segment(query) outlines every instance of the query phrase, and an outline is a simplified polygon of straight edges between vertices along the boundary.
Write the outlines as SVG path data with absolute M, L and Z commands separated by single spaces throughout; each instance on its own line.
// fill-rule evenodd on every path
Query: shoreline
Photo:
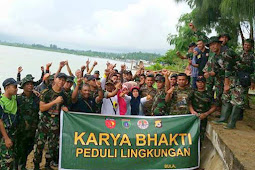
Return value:
M 89 50 L 85 51 L 81 50 L 76 50 L 64 48 L 57 48 L 59 47 L 53 48 L 49 47 L 38 44 L 31 44 L 33 45 L 27 44 L 14 43 L 2 42 L 0 40 L 0 45 L 4 46 L 15 47 L 21 48 L 38 50 L 43 51 L 55 52 L 59 53 L 70 54 L 79 56 L 92 57 L 96 57 L 100 58 L 107 59 L 115 60 L 125 62 L 134 62 L 145 61 L 149 63 L 153 62 L 153 61 L 141 59 L 138 53 L 140 53 L 146 55 L 146 54 L 155 55 L 159 57 L 162 55 L 150 53 L 135 52 L 125 53 L 101 52 Z M 131 59 L 124 55 L 130 55 L 134 54 L 137 53 L 137 58 L 133 58 Z M 111 57 L 111 55 L 120 56 L 122 57 Z M 94 53 L 98 53 L 99 55 L 93 54 Z M 123 58 L 127 57 L 126 59 Z M 89 53 L 91 54 L 88 54 Z M 100 55 L 101 54 L 101 57 Z M 104 55 L 106 56 L 103 56 Z

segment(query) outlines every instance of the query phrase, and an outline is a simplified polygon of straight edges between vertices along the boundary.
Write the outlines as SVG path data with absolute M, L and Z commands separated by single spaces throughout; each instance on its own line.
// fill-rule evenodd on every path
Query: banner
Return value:
M 109 116 L 97 114 L 93 114 L 70 112 L 61 112 L 61 129 L 59 159 L 59 169 L 84 169 L 88 170 L 93 169 L 97 170 L 104 169 L 117 170 L 128 169 L 132 170 L 137 169 L 194 169 L 199 167 L 200 156 L 199 127 L 200 121 L 196 116 L 192 115 L 168 116 L 162 116 L 158 117 L 154 116 Z

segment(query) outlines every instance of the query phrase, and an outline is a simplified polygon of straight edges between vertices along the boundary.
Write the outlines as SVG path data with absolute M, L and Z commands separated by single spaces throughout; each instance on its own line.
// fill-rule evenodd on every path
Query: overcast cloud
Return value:
M 0 0 L 0 34 L 1 40 L 22 42 L 29 43 L 56 44 L 61 47 L 88 50 L 110 51 L 117 52 L 139 51 L 156 52 L 164 53 L 170 47 L 166 40 L 168 33 L 176 33 L 176 26 L 178 19 L 181 15 L 190 11 L 189 7 L 184 4 L 176 4 L 174 0 L 92 0 L 86 0 Z

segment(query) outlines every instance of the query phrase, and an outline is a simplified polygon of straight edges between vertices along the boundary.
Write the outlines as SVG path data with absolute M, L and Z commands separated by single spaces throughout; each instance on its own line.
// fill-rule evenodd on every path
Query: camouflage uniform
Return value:
M 203 72 L 210 72 L 212 71 L 213 63 L 212 63 L 215 53 L 210 52 L 209 55 L 208 61 L 207 62 L 203 70 Z M 206 89 L 209 93 L 210 91 L 213 97 L 214 92 L 213 91 L 214 81 L 214 77 L 209 77 L 208 79 L 207 77 L 206 84 Z
M 99 89 L 98 88 L 94 91 L 90 91 L 90 96 L 92 99 L 96 99 L 96 97 L 100 96 L 98 95 Z M 95 107 L 95 113 L 101 113 L 102 101 L 98 102 L 100 103 L 95 103 L 96 105 L 95 104 L 96 109 Z
M 215 84 L 214 82 L 215 88 L 215 92 L 216 104 L 217 106 L 221 106 L 221 97 L 223 93 L 224 86 L 224 82 L 225 78 L 228 78 L 232 76 L 234 72 L 234 70 L 235 62 L 237 58 L 237 54 L 233 51 L 229 49 L 229 50 L 226 51 L 218 55 L 215 54 L 213 58 L 212 59 L 212 71 L 215 72 Z
M 213 98 L 211 93 L 208 91 L 194 91 L 194 92 L 191 97 L 191 104 L 194 110 L 199 114 L 204 113 L 210 110 L 213 102 Z M 207 122 L 207 118 L 206 118 L 201 121 L 200 130 L 200 138 L 202 142 L 204 139 L 204 135 L 206 131 Z
M 192 89 L 188 87 L 184 89 L 180 89 L 179 87 L 176 87 L 173 92 L 172 97 L 170 101 L 170 115 L 179 115 L 188 114 L 190 113 L 189 109 L 188 104 L 192 95 L 193 91 Z
M 27 158 L 27 157 L 33 149 L 35 137 L 36 130 L 38 125 L 39 117 L 39 113 L 38 115 L 39 109 L 39 97 L 38 97 L 33 93 L 28 97 L 23 93 L 17 96 L 17 97 L 19 117 L 19 121 L 17 133 L 17 140 L 15 150 L 16 148 L 16 160 L 18 164 L 18 165 L 22 165 L 25 169 Z
M 244 109 L 245 104 L 246 104 L 248 99 L 247 96 L 249 88 L 250 87 L 243 87 L 238 77 L 238 73 L 243 72 L 250 74 L 251 82 L 255 82 L 255 72 L 254 74 L 255 66 L 255 57 L 253 52 L 250 52 L 246 53 L 244 51 L 236 61 L 236 64 L 234 68 L 235 70 L 235 75 L 231 77 L 231 86 L 229 91 L 228 92 L 228 93 L 222 95 L 222 100 L 226 102 L 230 102 L 234 107 L 234 105 L 239 107 L 240 108 Z
M 151 114 L 155 116 L 157 116 L 168 115 L 169 113 L 167 111 L 167 106 L 165 100 L 166 95 L 164 87 L 163 89 L 158 89 L 153 99 L 153 104 L 151 110 Z
M 59 127 L 60 123 L 60 111 L 62 104 L 57 104 L 53 106 L 52 106 L 49 110 L 42 113 L 40 117 L 40 120 L 38 126 L 38 130 L 36 134 L 36 146 L 34 152 L 34 162 L 36 166 L 38 166 L 42 159 L 42 154 L 46 141 L 48 141 L 48 144 L 49 152 L 46 156 L 46 163 L 49 163 L 52 159 L 54 162 L 58 162 L 59 137 L 60 131 Z M 52 89 L 47 89 L 42 92 L 40 99 L 40 101 L 47 103 L 49 103 L 56 99 L 58 96 L 62 96 L 64 100 L 64 105 L 66 106 L 66 97 L 63 91 L 59 93 L 56 92 Z
M 153 87 L 149 88 L 146 86 L 144 87 L 143 87 L 140 89 L 141 93 L 141 98 L 146 97 L 148 95 L 149 95 L 153 98 L 154 98 L 157 92 L 158 91 L 154 88 Z M 144 115 L 149 116 L 151 115 L 152 106 L 153 104 L 153 100 L 150 100 L 143 104 L 143 111 Z
M 18 118 L 17 111 L 17 107 L 16 96 L 12 96 L 12 100 L 14 100 L 13 107 L 12 111 L 8 111 L 10 110 L 6 108 L 3 98 L 5 97 L 1 96 L 0 97 L 0 119 L 1 119 L 3 123 L 8 136 L 15 145 L 15 137 L 17 129 L 17 122 Z M 14 167 L 14 158 L 15 156 L 14 147 L 8 148 L 6 147 L 4 138 L 1 136 L 0 137 L 0 169 L 2 170 L 13 169 Z M 0 134 L 1 135 L 1 131 Z
M 63 91 L 66 97 L 66 102 L 68 103 L 66 103 L 69 110 L 70 110 L 72 103 L 72 96 L 73 90 L 71 90 L 71 89 L 67 91 L 63 89 Z

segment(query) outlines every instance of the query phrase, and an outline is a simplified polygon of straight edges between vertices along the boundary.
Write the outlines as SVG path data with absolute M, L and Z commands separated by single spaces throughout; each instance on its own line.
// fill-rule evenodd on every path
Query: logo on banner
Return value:
M 137 126 L 141 129 L 147 129 L 149 125 L 148 121 L 146 120 L 140 120 L 137 122 Z
M 122 126 L 127 129 L 129 129 L 131 125 L 130 120 L 131 119 L 122 119 Z
M 155 127 L 157 128 L 161 128 L 162 126 L 162 121 L 160 120 L 155 120 Z
M 110 129 L 111 129 L 115 128 L 116 124 L 116 121 L 113 119 L 106 119 L 105 122 L 105 126 Z

